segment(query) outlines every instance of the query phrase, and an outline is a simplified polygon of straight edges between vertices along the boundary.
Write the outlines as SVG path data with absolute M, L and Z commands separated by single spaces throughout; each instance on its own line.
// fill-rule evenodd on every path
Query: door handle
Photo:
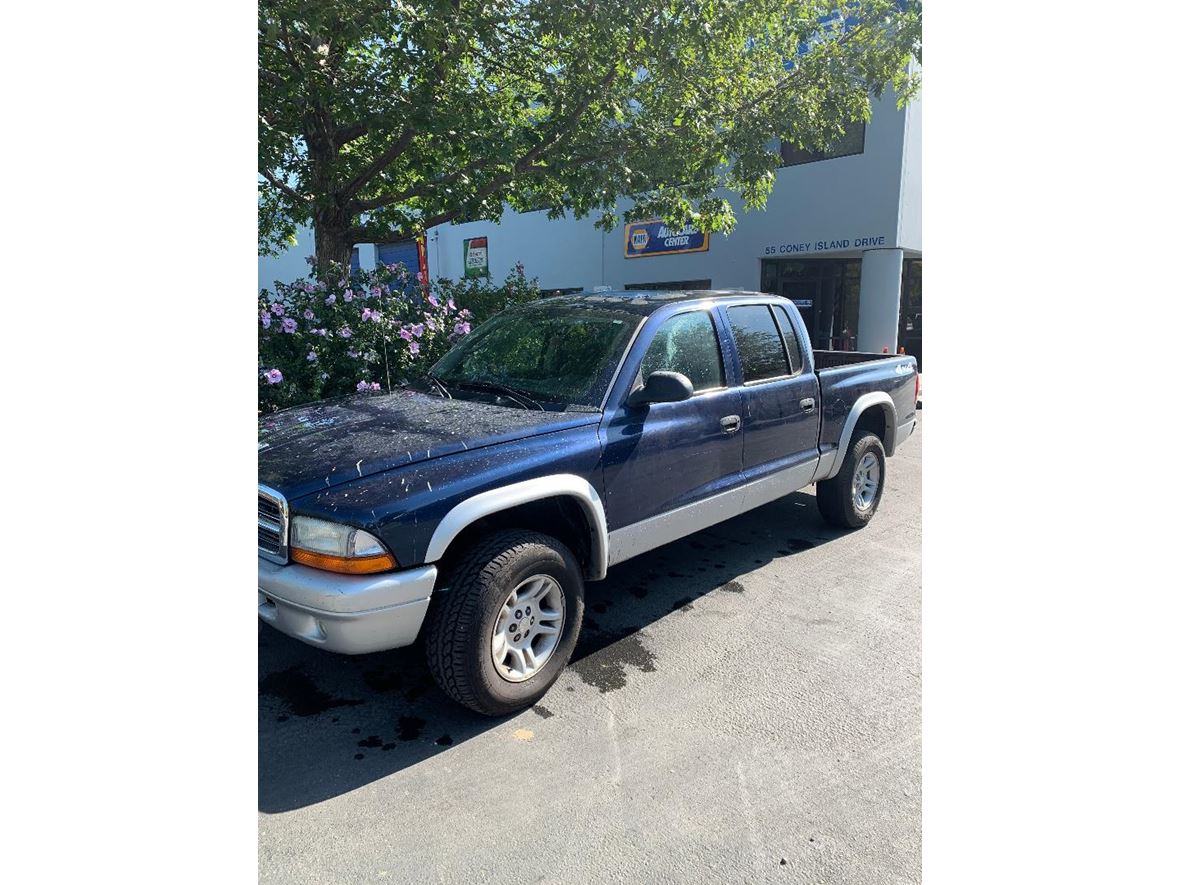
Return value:
M 815 410 L 815 402 L 814 398 L 809 397 L 801 400 L 800 405 L 804 412 L 809 413 Z
M 736 433 L 740 428 L 741 420 L 738 415 L 731 415 L 720 418 L 720 424 L 725 433 Z

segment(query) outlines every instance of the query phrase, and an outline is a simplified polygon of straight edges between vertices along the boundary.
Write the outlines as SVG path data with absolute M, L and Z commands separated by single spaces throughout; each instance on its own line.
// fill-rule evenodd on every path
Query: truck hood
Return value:
M 259 482 L 282 492 L 289 499 L 399 467 L 455 453 L 573 427 L 597 423 L 602 417 L 597 413 L 535 411 L 455 399 L 448 399 L 408 390 L 399 390 L 383 395 L 364 394 L 333 401 L 284 410 L 259 420 Z

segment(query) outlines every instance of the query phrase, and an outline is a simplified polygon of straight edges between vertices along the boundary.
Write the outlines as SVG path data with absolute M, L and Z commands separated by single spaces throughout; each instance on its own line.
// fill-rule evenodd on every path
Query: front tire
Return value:
M 864 527 L 873 517 L 883 494 L 885 478 L 885 452 L 880 439 L 868 430 L 855 435 L 839 472 L 835 477 L 816 483 L 816 501 L 821 514 L 830 525 L 842 528 L 857 529 Z
M 531 531 L 515 530 L 495 533 L 479 541 L 454 567 L 448 591 L 438 594 L 429 612 L 426 636 L 427 661 L 433 677 L 443 691 L 460 704 L 487 716 L 502 716 L 533 705 L 547 692 L 569 661 L 580 632 L 584 605 L 582 572 L 572 553 L 556 539 Z

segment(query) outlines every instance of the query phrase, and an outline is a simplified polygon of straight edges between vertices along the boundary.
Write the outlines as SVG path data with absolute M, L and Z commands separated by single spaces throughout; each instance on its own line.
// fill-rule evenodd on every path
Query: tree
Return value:
M 635 201 L 625 218 L 662 217 L 672 224 L 695 223 L 701 230 L 730 230 L 735 221 L 727 190 L 755 209 L 765 206 L 779 161 L 774 141 L 781 137 L 805 149 L 821 149 L 870 113 L 870 99 L 892 87 L 903 102 L 918 88 L 914 61 L 920 61 L 921 4 L 904 0 L 825 2 L 753 0 L 485 0 L 259 0 L 259 100 L 260 250 L 271 252 L 291 241 L 297 224 L 314 226 L 317 260 L 347 263 L 353 244 L 410 237 L 444 221 L 500 218 L 505 204 L 519 210 L 547 209 L 551 216 L 600 214 L 597 223 L 608 229 L 617 224 L 620 199 Z

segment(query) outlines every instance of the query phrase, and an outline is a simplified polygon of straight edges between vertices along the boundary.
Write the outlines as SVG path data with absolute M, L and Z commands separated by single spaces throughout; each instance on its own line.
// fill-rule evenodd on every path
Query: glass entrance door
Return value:
M 814 349 L 823 350 L 855 350 L 859 301 L 860 262 L 856 260 L 799 260 L 763 259 L 762 264 L 762 291 L 791 299 L 801 313 Z

